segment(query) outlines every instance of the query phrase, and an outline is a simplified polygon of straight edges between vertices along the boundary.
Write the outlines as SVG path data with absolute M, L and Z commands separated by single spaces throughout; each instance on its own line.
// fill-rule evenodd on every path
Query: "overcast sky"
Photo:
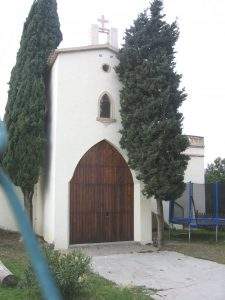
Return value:
M 188 98 L 182 109 L 184 116 L 184 133 L 204 136 L 206 147 L 205 152 L 206 156 L 205 163 L 211 162 L 217 156 L 225 157 L 225 136 L 224 132 L 225 108 L 225 78 L 224 74 L 225 66 L 225 0 L 164 0 L 165 13 L 169 22 L 177 18 L 180 29 L 180 37 L 177 46 L 177 70 L 184 75 L 182 83 L 188 94 Z M 58 10 L 64 39 L 60 47 L 70 47 L 90 44 L 90 26 L 100 15 L 104 14 L 106 18 L 110 20 L 110 25 L 118 28 L 121 42 L 125 28 L 129 27 L 140 12 L 148 6 L 149 0 L 116 0 L 112 1 L 104 0 L 76 0 L 58 0 Z M 10 73 L 15 61 L 24 22 L 33 0 L 7 0 L 2 3 L 0 14 L 0 117 L 4 116 L 4 109 L 7 99 L 8 82 L 10 78 Z

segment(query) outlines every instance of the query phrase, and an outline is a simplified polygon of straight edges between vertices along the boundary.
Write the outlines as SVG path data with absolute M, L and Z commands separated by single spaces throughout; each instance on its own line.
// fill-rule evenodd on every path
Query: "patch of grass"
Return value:
M 13 288 L 5 288 L 1 287 L 0 290 L 0 299 L 3 300 L 30 300 L 31 295 L 30 294 L 29 295 L 27 291 Z M 31 299 L 35 300 L 37 299 L 38 300 L 37 298 L 35 299 L 35 295 L 31 297 L 33 298 Z
M 36 295 L 30 291 L 24 289 L 16 288 L 10 288 L 1 286 L 0 289 L 0 299 L 3 300 L 23 300 L 30 300 L 32 295 L 32 299 L 35 300 L 37 299 Z M 19 257 L 18 259 L 14 257 L 14 259 L 8 258 L 6 258 L 6 254 L 2 260 L 1 255 L 0 255 L 0 258 L 2 261 L 13 274 L 15 274 L 18 279 L 20 279 L 25 268 L 25 257 L 21 262 L 20 259 Z M 1 245 L 0 247 L 0 254 L 1 254 Z
M 20 242 L 20 234 L 0 230 L 0 259 L 19 280 L 25 268 L 26 258 L 22 242 Z M 22 290 L 18 288 L 9 288 L 1 286 L 0 289 L 0 300 L 18 300 L 22 299 L 26 300 L 30 299 L 26 290 Z
M 191 242 L 199 242 L 216 243 L 215 238 L 216 237 L 215 233 L 215 229 L 200 228 L 192 228 L 191 231 Z M 173 229 L 171 232 L 171 240 L 181 241 L 185 241 L 185 239 L 188 243 L 188 229 L 184 230 Z M 220 229 L 218 232 L 218 242 L 225 242 L 225 231 Z M 165 237 L 168 238 L 168 232 L 166 232 Z
M 191 243 L 188 242 L 188 230 L 173 230 L 171 234 L 171 240 L 169 241 L 167 240 L 162 250 L 175 251 L 194 257 L 214 261 L 225 265 L 225 231 L 221 230 L 218 233 L 218 242 L 215 241 L 215 230 L 207 229 L 192 229 L 191 234 Z M 168 237 L 168 233 L 165 233 L 166 240 Z
M 119 287 L 113 283 L 105 279 L 93 274 L 90 279 L 90 286 L 88 291 L 86 295 L 82 295 L 77 299 L 82 300 L 135 300 L 147 300 L 151 299 L 147 294 L 151 294 L 148 292 L 141 288 L 123 287 Z
M 90 275 L 88 289 L 84 290 L 84 291 L 80 296 L 76 296 L 75 300 L 150 300 L 151 291 L 147 291 L 141 288 L 135 288 L 129 287 L 125 288 L 119 287 L 117 285 L 94 274 Z M 14 233 L 10 233 L 0 230 L 0 260 L 20 279 L 26 267 L 27 261 L 26 255 L 19 235 Z M 39 300 L 40 298 L 32 291 L 27 290 L 18 288 L 7 288 L 0 286 L 0 300 Z

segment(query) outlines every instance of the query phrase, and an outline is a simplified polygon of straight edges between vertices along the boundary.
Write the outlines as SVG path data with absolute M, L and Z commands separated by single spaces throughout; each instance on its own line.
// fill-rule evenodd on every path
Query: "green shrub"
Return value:
M 88 276 L 90 272 L 90 257 L 85 256 L 83 253 L 77 251 L 69 252 L 71 253 L 62 254 L 58 251 L 54 250 L 49 247 L 44 248 L 45 255 L 49 265 L 49 267 L 62 294 L 65 299 L 71 299 L 80 293 L 82 289 L 86 288 L 88 283 Z M 21 281 L 20 286 L 28 289 L 29 290 L 34 290 L 38 291 L 39 287 L 36 279 L 35 274 L 30 263 L 29 263 L 24 273 L 23 277 Z

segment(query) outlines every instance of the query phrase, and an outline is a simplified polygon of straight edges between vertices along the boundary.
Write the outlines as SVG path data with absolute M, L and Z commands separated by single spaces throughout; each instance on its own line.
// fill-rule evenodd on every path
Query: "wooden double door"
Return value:
M 77 166 L 70 184 L 70 244 L 100 242 L 125 241 L 133 240 L 134 224 L 133 226 L 134 216 L 134 191 L 132 175 L 126 162 L 119 152 L 110 144 L 106 141 L 102 141 L 90 149 L 82 158 Z

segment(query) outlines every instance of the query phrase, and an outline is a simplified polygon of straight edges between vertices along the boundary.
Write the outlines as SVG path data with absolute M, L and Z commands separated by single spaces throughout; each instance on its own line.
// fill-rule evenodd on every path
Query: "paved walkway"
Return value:
M 102 256 L 93 256 L 93 269 L 102 276 L 121 285 L 126 285 L 145 286 L 146 288 L 158 290 L 153 299 L 184 300 L 225 300 L 225 265 L 221 265 L 213 262 L 194 258 L 177 253 L 164 251 L 162 252 L 122 254 Z

